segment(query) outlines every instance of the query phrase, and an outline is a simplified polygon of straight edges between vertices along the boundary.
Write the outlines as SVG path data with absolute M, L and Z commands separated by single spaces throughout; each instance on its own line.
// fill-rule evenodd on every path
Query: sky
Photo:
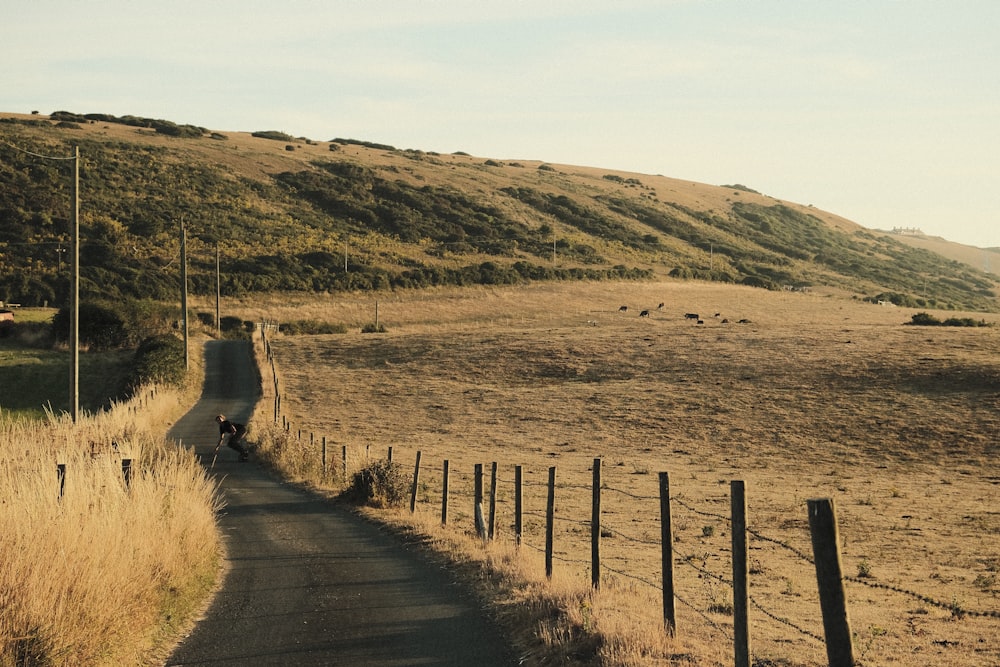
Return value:
M 0 111 L 101 113 L 150 117 L 222 131 L 276 130 L 320 141 L 350 138 L 439 153 L 462 151 L 485 158 L 536 160 L 661 175 L 712 184 L 741 184 L 775 197 L 821 208 L 873 229 L 918 228 L 924 233 L 979 247 L 1000 246 L 1000 0 L 821 0 L 600 0 L 100 0 L 23 0 L 7 3 L 0 20 Z

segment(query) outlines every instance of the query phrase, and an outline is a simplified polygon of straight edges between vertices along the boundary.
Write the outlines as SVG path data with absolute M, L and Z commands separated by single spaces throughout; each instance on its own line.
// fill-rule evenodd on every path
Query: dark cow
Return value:
M 657 307 L 658 310 L 662 310 L 663 306 L 664 308 L 665 303 L 661 302 Z
M 619 309 L 618 308 L 619 312 L 627 312 L 628 308 L 627 305 L 622 305 Z
M 648 310 L 644 310 L 640 312 L 639 316 L 642 317 L 649 317 L 650 313 L 650 311 Z
M 688 319 L 699 320 L 700 318 L 699 314 L 695 313 L 686 313 L 684 318 Z

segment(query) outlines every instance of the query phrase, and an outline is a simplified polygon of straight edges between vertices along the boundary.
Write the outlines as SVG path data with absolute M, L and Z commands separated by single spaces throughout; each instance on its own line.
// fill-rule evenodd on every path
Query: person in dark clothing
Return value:
M 242 424 L 236 423 L 228 420 L 225 416 L 220 414 L 215 418 L 219 426 L 220 436 L 216 449 L 216 453 L 228 435 L 227 446 L 237 451 L 240 455 L 239 461 L 247 461 L 249 457 L 249 452 L 243 440 L 246 433 L 246 426 Z

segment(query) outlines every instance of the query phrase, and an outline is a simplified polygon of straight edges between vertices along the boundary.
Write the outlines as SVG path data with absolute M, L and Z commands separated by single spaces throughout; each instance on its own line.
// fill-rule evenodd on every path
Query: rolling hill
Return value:
M 292 290 L 328 292 L 453 284 L 507 284 L 546 280 L 641 280 L 667 276 L 745 284 L 767 289 L 831 289 L 862 298 L 919 307 L 972 311 L 1000 311 L 998 276 L 935 246 L 919 247 L 896 235 L 868 230 L 837 215 L 765 195 L 743 185 L 710 185 L 666 177 L 526 160 L 502 160 L 395 147 L 350 139 L 315 140 L 267 130 L 253 133 L 220 132 L 156 119 L 56 112 L 51 115 L 0 114 L 0 300 L 29 304 L 58 303 L 67 293 L 72 161 L 41 158 L 71 156 L 74 145 L 80 148 L 81 294 L 85 297 L 175 300 L 179 283 L 180 225 L 187 229 L 190 289 L 205 294 L 215 293 L 217 248 L 223 295 Z

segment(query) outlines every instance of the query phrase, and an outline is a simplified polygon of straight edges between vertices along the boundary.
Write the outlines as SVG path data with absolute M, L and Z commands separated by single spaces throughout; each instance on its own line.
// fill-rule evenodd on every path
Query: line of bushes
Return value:
M 925 312 L 921 312 L 912 315 L 910 325 L 923 326 L 939 326 L 962 327 L 987 327 L 993 325 L 983 320 L 977 320 L 967 317 L 962 318 L 956 317 L 952 317 L 942 320 Z

